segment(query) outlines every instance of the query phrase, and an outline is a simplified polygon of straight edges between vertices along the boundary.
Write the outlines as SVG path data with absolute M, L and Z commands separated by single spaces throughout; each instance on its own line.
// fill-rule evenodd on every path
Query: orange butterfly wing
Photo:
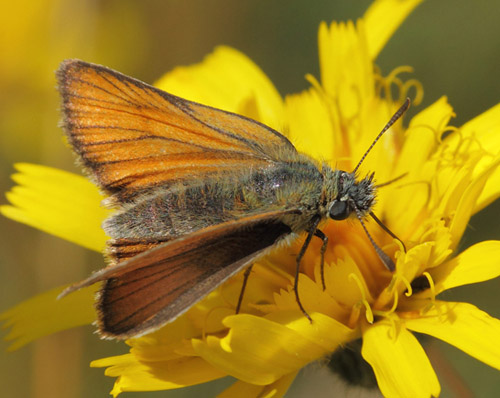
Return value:
M 99 185 L 109 194 L 114 194 L 118 200 L 129 201 L 142 192 L 159 185 L 166 186 L 221 174 L 234 175 L 235 171 L 266 167 L 275 162 L 292 158 L 296 151 L 287 138 L 267 126 L 239 115 L 209 107 L 174 96 L 144 83 L 107 68 L 77 60 L 66 60 L 57 72 L 59 86 L 63 99 L 64 126 L 70 142 L 86 167 L 96 178 Z
M 85 280 L 71 286 L 61 293 L 60 297 L 100 281 L 106 281 L 99 294 L 98 305 L 98 320 L 100 332 L 105 336 L 115 338 L 126 338 L 136 336 L 154 330 L 171 321 L 183 313 L 230 277 L 248 265 L 261 255 L 278 240 L 290 233 L 292 229 L 280 220 L 284 215 L 296 213 L 296 210 L 266 212 L 216 225 L 197 231 L 191 234 L 162 244 L 152 249 L 113 266 L 99 270 Z

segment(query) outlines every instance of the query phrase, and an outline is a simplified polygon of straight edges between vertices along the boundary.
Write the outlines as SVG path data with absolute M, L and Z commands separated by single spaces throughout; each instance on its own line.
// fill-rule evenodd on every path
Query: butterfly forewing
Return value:
M 292 144 L 281 134 L 259 123 L 238 115 L 208 107 L 176 97 L 139 81 L 104 67 L 70 59 L 62 64 L 57 74 L 63 101 L 64 125 L 70 141 L 84 164 L 96 178 L 100 186 L 120 200 L 126 201 L 154 186 L 184 183 L 216 175 L 230 174 L 238 171 L 267 166 L 271 163 L 296 153 Z

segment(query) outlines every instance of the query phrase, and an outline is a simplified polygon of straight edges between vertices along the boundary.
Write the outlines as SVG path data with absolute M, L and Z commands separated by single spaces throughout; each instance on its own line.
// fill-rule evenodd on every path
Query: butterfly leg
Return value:
M 327 248 L 328 242 L 328 236 L 325 235 L 321 230 L 317 229 L 316 230 L 313 235 L 319 238 L 323 241 L 323 243 L 320 250 L 320 262 L 321 278 L 322 282 L 323 290 L 326 290 L 326 286 L 324 274 L 324 256 Z
M 300 309 L 309 321 L 312 323 L 312 319 L 306 311 L 303 306 L 299 298 L 298 285 L 300 267 L 300 263 L 311 241 L 312 237 L 316 234 L 317 228 L 320 222 L 320 217 L 313 220 L 313 223 L 308 231 L 308 233 L 303 245 L 297 256 L 296 261 L 296 269 L 294 286 L 294 290 L 296 298 L 297 303 Z
M 253 265 L 252 263 L 245 271 L 243 277 L 243 282 L 235 312 L 237 314 L 239 313 L 241 306 L 245 290 Z

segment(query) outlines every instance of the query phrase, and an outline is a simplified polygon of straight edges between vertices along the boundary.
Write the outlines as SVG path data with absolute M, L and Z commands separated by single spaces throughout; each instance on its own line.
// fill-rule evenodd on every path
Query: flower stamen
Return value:
M 430 303 L 422 309 L 422 313 L 425 313 L 434 307 L 438 310 L 438 315 L 440 320 L 442 320 L 442 314 L 439 308 L 435 306 L 436 300 L 436 296 L 435 285 L 432 277 L 429 272 L 425 271 L 422 275 L 426 278 L 429 284 L 430 296 Z
M 377 310 L 373 310 L 374 315 L 386 318 L 390 318 L 390 315 L 394 313 L 396 310 L 398 306 L 399 300 L 399 296 L 397 291 L 393 291 L 393 303 L 391 308 L 387 311 Z
M 424 93 L 423 87 L 421 82 L 416 79 L 410 79 L 404 83 L 401 89 L 401 92 L 399 100 L 402 101 L 407 97 L 408 97 L 408 93 L 412 87 L 415 89 L 415 96 L 412 100 L 414 106 L 418 105 L 422 102 Z
M 440 134 L 437 136 L 439 144 L 442 144 L 444 139 L 445 138 L 454 133 L 456 133 L 459 135 L 461 134 L 460 129 L 456 127 L 452 126 L 447 126 L 446 128 L 442 130 Z
M 364 306 L 365 308 L 365 313 L 366 319 L 370 325 L 374 322 L 374 316 L 371 307 L 366 298 L 366 293 L 358 276 L 353 273 L 352 273 L 348 275 L 348 279 L 354 281 L 357 285 L 363 299 L 359 301 L 355 306 L 355 307 L 360 308 Z
M 404 73 L 413 73 L 413 68 L 409 66 L 401 66 L 392 70 L 386 78 L 380 76 L 379 82 L 381 85 L 380 89 L 384 92 L 384 96 L 390 101 L 393 101 L 392 91 L 392 87 L 395 86 L 397 91 L 397 100 L 394 102 L 402 102 L 407 96 L 408 91 L 412 88 L 415 88 L 415 98 L 411 101 L 416 105 L 421 103 L 423 96 L 423 88 L 421 83 L 415 79 L 411 79 L 405 82 L 397 75 Z
M 413 290 L 411 284 L 406 278 L 401 276 L 400 279 L 402 283 L 406 286 L 405 296 L 408 297 L 409 297 L 413 294 Z
M 393 316 L 388 316 L 387 319 L 391 323 L 391 327 L 388 332 L 388 336 L 393 340 L 395 340 L 397 336 L 397 326 L 396 321 Z

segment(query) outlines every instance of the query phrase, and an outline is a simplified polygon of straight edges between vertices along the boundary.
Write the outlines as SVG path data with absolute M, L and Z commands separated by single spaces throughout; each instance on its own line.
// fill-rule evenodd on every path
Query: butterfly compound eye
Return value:
M 329 212 L 329 217 L 335 220 L 342 220 L 346 219 L 349 216 L 350 212 L 348 206 L 347 201 L 334 201 L 330 207 Z

